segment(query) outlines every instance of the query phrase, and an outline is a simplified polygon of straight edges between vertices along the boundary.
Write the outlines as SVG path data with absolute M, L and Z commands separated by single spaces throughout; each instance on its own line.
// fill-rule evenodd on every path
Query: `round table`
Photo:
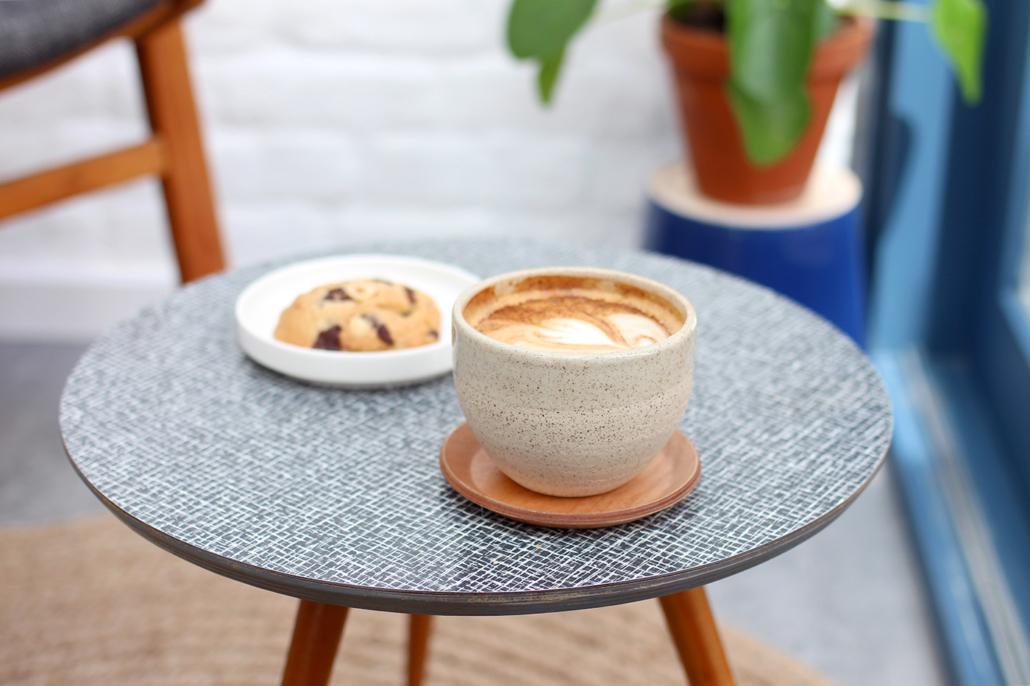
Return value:
M 453 240 L 354 245 L 329 254 L 376 253 L 411 255 L 455 265 L 482 276 L 538 266 L 591 265 L 632 272 L 663 282 L 688 296 L 699 314 L 693 398 L 681 426 L 702 456 L 703 480 L 687 498 L 661 513 L 621 526 L 592 530 L 548 529 L 507 520 L 465 500 L 448 486 L 438 467 L 438 453 L 445 436 L 463 421 L 450 376 L 401 390 L 349 391 L 301 383 L 261 367 L 245 356 L 237 343 L 233 311 L 235 298 L 247 284 L 286 261 L 246 268 L 197 281 L 112 329 L 88 350 L 68 380 L 61 406 L 61 425 L 69 457 L 85 481 L 115 514 L 150 541 L 196 564 L 237 580 L 302 599 L 313 612 L 349 607 L 430 615 L 518 614 L 578 609 L 678 594 L 750 567 L 797 544 L 833 520 L 867 484 L 884 458 L 893 428 L 888 397 L 875 369 L 849 339 L 819 317 L 766 289 L 696 264 L 639 252 L 504 240 Z

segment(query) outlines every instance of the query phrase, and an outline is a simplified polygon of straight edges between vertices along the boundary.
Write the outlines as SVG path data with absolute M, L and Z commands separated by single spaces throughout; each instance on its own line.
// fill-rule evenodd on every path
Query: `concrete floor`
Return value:
M 947 681 L 940 662 L 925 593 L 890 471 L 886 469 L 841 517 L 813 539 L 767 563 L 708 587 L 716 615 L 817 669 L 840 686 L 943 686 Z M 65 458 L 58 427 L 58 403 L 63 383 L 85 346 L 64 344 L 0 343 L 0 524 L 57 520 L 100 512 L 104 509 L 81 482 Z

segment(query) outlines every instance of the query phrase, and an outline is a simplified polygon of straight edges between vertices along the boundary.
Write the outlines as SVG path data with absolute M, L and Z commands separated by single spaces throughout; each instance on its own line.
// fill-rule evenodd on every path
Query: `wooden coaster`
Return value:
M 677 430 L 663 449 L 643 471 L 626 484 L 610 492 L 594 496 L 569 498 L 544 495 L 527 489 L 507 477 L 481 447 L 467 423 L 463 423 L 450 434 L 441 448 L 440 459 L 441 470 L 452 487 L 471 501 L 503 516 L 522 522 L 553 528 L 598 528 L 630 522 L 667 508 L 687 495 L 697 485 L 701 475 L 700 462 L 695 448 L 684 434 Z

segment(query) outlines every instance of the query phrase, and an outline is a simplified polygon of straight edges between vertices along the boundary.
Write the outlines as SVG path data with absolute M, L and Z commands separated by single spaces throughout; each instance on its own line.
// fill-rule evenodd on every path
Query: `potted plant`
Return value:
M 733 203 L 762 204 L 788 201 L 800 195 L 807 181 L 839 82 L 865 55 L 873 33 L 872 17 L 928 21 L 934 38 L 956 74 L 964 100 L 972 105 L 980 100 L 980 70 L 987 14 L 980 0 L 934 0 L 932 7 L 882 0 L 857 0 L 854 5 L 832 6 L 825 0 L 662 0 L 661 39 L 672 65 L 679 93 L 680 118 L 700 190 L 710 197 Z M 550 102 L 568 44 L 595 13 L 597 0 L 513 0 L 508 21 L 508 43 L 513 56 L 538 63 L 538 90 L 542 102 Z

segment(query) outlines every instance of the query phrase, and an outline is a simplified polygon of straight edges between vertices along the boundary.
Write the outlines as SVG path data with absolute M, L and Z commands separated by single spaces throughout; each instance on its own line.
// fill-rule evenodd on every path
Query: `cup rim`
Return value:
M 518 354 L 528 360 L 536 360 L 542 362 L 569 361 L 587 361 L 591 363 L 615 362 L 629 358 L 650 356 L 680 345 L 683 340 L 693 335 L 696 329 L 697 319 L 695 308 L 685 296 L 669 286 L 645 277 L 623 271 L 588 267 L 544 267 L 512 271 L 490 277 L 468 287 L 457 296 L 452 309 L 452 334 L 456 339 L 458 329 L 479 343 L 497 351 Z M 541 275 L 550 275 L 608 279 L 644 289 L 659 295 L 675 307 L 678 303 L 684 310 L 684 324 L 673 334 L 659 342 L 626 350 L 586 353 L 572 353 L 524 348 L 496 340 L 478 331 L 464 319 L 463 309 L 475 295 L 499 282 L 518 277 L 526 278 Z

